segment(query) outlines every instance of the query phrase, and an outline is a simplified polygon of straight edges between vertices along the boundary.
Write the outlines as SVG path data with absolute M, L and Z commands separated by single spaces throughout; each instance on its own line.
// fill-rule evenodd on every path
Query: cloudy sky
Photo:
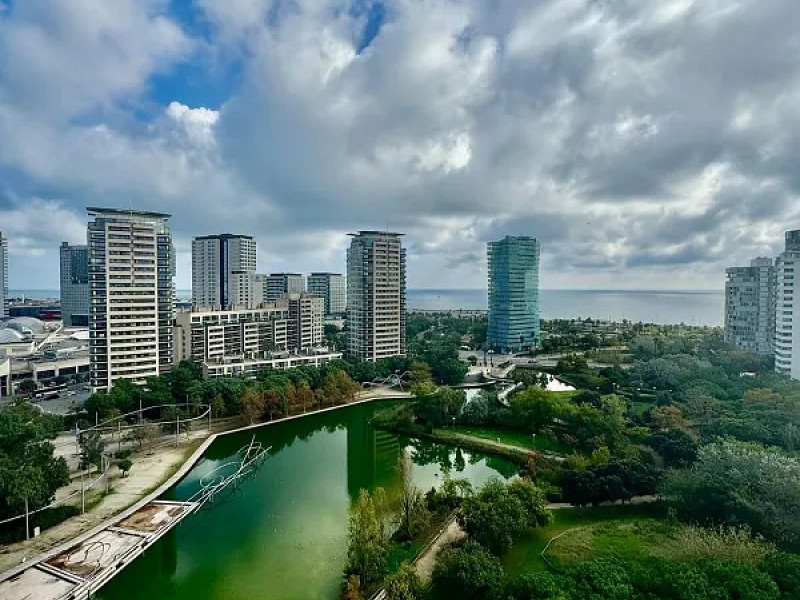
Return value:
M 472 288 L 485 286 L 484 242 L 510 234 L 530 234 L 543 243 L 543 288 L 713 289 L 722 285 L 724 267 L 780 250 L 783 229 L 800 227 L 800 2 L 787 0 L 170 0 L 0 0 L 0 231 L 9 238 L 11 288 L 57 288 L 59 243 L 85 241 L 86 205 L 130 207 L 169 212 L 178 254 L 178 288 L 188 287 L 191 275 L 188 251 L 193 235 L 226 232 L 253 234 L 259 243 L 259 271 L 343 269 L 348 231 L 387 227 L 408 233 L 410 287 Z

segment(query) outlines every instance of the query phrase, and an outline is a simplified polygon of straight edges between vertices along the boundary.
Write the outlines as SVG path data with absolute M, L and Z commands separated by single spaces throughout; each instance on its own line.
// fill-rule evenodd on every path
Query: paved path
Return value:
M 104 482 L 99 482 L 95 491 L 85 497 L 88 504 L 101 500 L 85 513 L 69 519 L 46 530 L 37 538 L 0 547 L 0 574 L 71 539 L 75 538 L 125 510 L 154 490 L 176 472 L 209 435 L 208 428 L 198 428 L 180 436 L 181 444 L 176 447 L 168 442 L 174 438 L 171 434 L 161 437 L 160 445 L 151 452 L 138 452 L 133 457 L 133 465 L 128 475 L 123 478 L 117 468 L 111 468 L 111 486 L 114 492 L 100 499 L 100 494 L 105 488 Z M 74 435 L 64 433 L 57 438 L 55 456 L 65 456 L 70 467 L 77 468 L 74 446 Z M 388 389 L 376 389 L 359 393 L 356 400 L 366 400 L 374 398 L 406 396 L 406 394 Z M 241 427 L 240 420 L 228 417 L 212 424 L 212 431 L 217 433 Z M 80 490 L 80 478 L 72 480 L 70 484 L 56 493 L 57 498 L 62 498 L 76 490 Z M 98 478 L 97 473 L 86 477 L 86 482 Z M 116 443 L 112 443 L 112 449 L 116 449 Z
M 492 447 L 503 450 L 533 455 L 542 455 L 557 461 L 563 461 L 564 457 L 550 453 L 546 453 L 535 449 L 509 444 L 486 438 L 467 435 L 461 433 L 451 432 L 445 429 L 438 430 L 446 435 L 446 438 L 456 442 L 460 439 L 466 441 L 484 444 L 488 447 Z
M 466 534 L 462 530 L 456 518 L 454 518 L 431 545 L 418 557 L 414 564 L 415 571 L 422 581 L 426 583 L 430 582 L 438 553 L 447 546 L 464 538 Z
M 0 547 L 0 574 L 5 571 L 66 541 L 96 526 L 132 505 L 164 481 L 179 468 L 192 452 L 208 435 L 208 430 L 191 431 L 188 441 L 186 435 L 181 435 L 181 446 L 162 446 L 151 454 L 141 453 L 133 457 L 133 465 L 127 477 L 121 477 L 121 473 L 115 467 L 110 470 L 113 493 L 103 497 L 99 503 L 86 513 L 69 519 L 46 530 L 37 538 Z M 96 502 L 105 488 L 104 482 L 99 482 L 95 489 L 88 493 L 86 497 L 87 504 Z M 69 493 L 80 489 L 80 480 L 72 480 L 69 486 L 58 491 L 57 497 L 62 498 Z M 98 477 L 97 473 L 86 477 L 86 483 Z M 76 501 L 80 506 L 80 498 Z M 74 500 L 69 503 L 75 504 Z

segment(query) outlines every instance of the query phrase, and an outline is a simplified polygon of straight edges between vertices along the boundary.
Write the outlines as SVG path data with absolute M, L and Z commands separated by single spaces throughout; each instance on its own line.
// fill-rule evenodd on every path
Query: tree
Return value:
M 511 494 L 507 485 L 495 478 L 490 480 L 473 496 L 464 499 L 458 518 L 459 523 L 470 539 L 475 540 L 495 554 L 499 555 L 508 550 L 514 542 L 529 525 L 529 517 L 526 507 L 516 494 Z
M 697 461 L 689 468 L 671 471 L 662 489 L 663 496 L 679 516 L 696 522 L 736 525 L 747 525 L 755 532 L 771 540 L 789 547 L 800 548 L 800 521 L 796 518 L 800 511 L 800 460 L 766 448 L 730 441 L 722 441 L 703 446 L 699 451 Z
M 54 446 L 50 441 L 58 435 L 62 424 L 61 419 L 52 415 L 42 413 L 25 401 L 20 400 L 0 412 L 0 519 L 22 512 L 26 499 L 30 510 L 34 510 L 47 504 L 53 497 L 58 488 L 69 483 L 69 474 L 64 457 L 54 457 Z
M 434 426 L 439 426 L 451 424 L 453 419 L 459 417 L 462 409 L 466 401 L 464 391 L 443 387 L 430 394 L 418 395 L 415 405 L 415 412 L 418 417 Z
M 426 362 L 420 361 L 414 361 L 411 366 L 410 370 L 412 374 L 411 380 L 415 383 L 420 383 L 427 382 L 432 380 L 432 372 L 430 367 Z
M 511 408 L 516 420 L 521 426 L 533 431 L 539 432 L 545 428 L 553 425 L 554 421 L 563 417 L 570 411 L 569 402 L 561 396 L 536 387 L 530 387 L 515 396 L 512 403 Z
M 461 600 L 494 600 L 500 598 L 504 576 L 504 572 L 499 560 L 478 543 L 470 540 L 461 548 L 448 548 L 439 555 L 433 574 L 433 587 L 437 598 L 457 598 Z
M 479 394 L 474 397 L 471 401 L 465 404 L 460 417 L 460 422 L 471 425 L 481 425 L 486 424 L 490 413 L 490 406 L 492 402 L 487 394 L 482 390 Z
M 387 549 L 373 500 L 368 492 L 362 489 L 356 503 L 351 507 L 348 531 L 348 554 L 347 573 L 357 575 L 366 583 L 377 580 L 385 567 L 387 556 Z
M 582 470 L 565 470 L 562 481 L 563 500 L 579 507 L 589 504 L 596 506 L 603 502 L 627 501 L 636 496 L 653 495 L 656 491 L 663 473 L 650 466 L 638 461 L 620 460 L 612 460 L 606 464 L 592 465 Z
M 602 407 L 601 394 L 592 390 L 581 390 L 572 397 L 572 402 L 577 405 L 588 404 L 598 409 Z
M 133 463 L 132 463 L 131 459 L 127 458 L 123 458 L 116 461 L 117 466 L 123 474 L 123 477 L 127 476 L 127 474 L 131 468 Z
M 261 418 L 265 410 L 265 399 L 262 393 L 253 386 L 249 386 L 244 391 L 241 398 L 241 415 L 248 424 L 252 424 L 257 420 Z
M 103 453 L 106 445 L 99 431 L 90 431 L 82 432 L 79 437 L 80 455 L 80 469 L 87 469 L 90 465 L 94 465 L 98 471 L 102 470 Z
M 18 386 L 18 391 L 23 394 L 29 394 L 33 392 L 37 389 L 37 383 L 32 379 L 28 378 L 21 381 Z
M 385 596 L 385 600 L 422 600 L 424 597 L 424 588 L 419 578 L 413 568 L 406 563 L 403 563 L 398 571 L 387 578 L 384 584 Z
M 403 452 L 398 460 L 397 469 L 402 485 L 402 491 L 398 521 L 398 530 L 396 535 L 403 540 L 411 540 L 424 531 L 430 521 L 430 516 L 422 492 L 413 484 L 413 461 L 407 452 Z
M 548 508 L 548 501 L 545 492 L 532 483 L 529 479 L 515 479 L 515 480 L 507 486 L 508 494 L 520 501 L 526 514 L 527 522 L 527 526 L 531 528 L 545 527 L 552 521 L 552 515 Z
M 190 429 L 191 423 L 188 419 L 186 411 L 175 406 L 169 406 L 162 411 L 161 420 L 161 428 L 164 433 L 171 434 L 175 434 L 177 428 L 177 433 L 188 433 Z
M 218 418 L 223 415 L 226 411 L 226 406 L 221 394 L 216 394 L 211 401 L 210 408 L 212 415 Z
M 360 386 L 352 380 L 350 376 L 343 370 L 339 369 L 333 369 L 326 375 L 322 390 L 323 397 L 332 405 L 351 403 L 355 398 L 356 393 L 360 390 Z
M 653 427 L 657 430 L 667 430 L 672 429 L 685 431 L 689 429 L 689 423 L 684 417 L 682 411 L 679 407 L 670 405 L 666 406 L 659 406 L 653 409 L 651 413 L 651 418 L 653 423 Z
M 678 429 L 667 429 L 653 434 L 648 438 L 647 443 L 663 458 L 665 467 L 686 467 L 691 465 L 697 458 L 699 445 L 695 437 L 690 433 L 686 431 Z
M 469 355 L 467 358 L 468 363 L 473 367 L 477 365 L 478 360 L 477 356 L 473 354 L 474 355 Z
M 361 593 L 361 581 L 359 576 L 353 574 L 348 576 L 346 584 L 346 588 L 343 596 L 344 600 L 363 600 L 363 597 Z

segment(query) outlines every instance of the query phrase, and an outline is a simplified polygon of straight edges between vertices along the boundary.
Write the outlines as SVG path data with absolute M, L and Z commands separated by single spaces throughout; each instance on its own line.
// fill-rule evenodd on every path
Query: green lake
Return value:
M 388 403 L 366 403 L 217 438 L 194 468 L 165 498 L 187 499 L 198 489 L 200 477 L 229 461 L 253 436 L 271 451 L 258 473 L 243 482 L 234 495 L 187 518 L 179 527 L 162 538 L 96 594 L 101 600 L 335 600 L 339 595 L 346 559 L 349 502 L 363 489 L 386 488 L 390 502 L 398 497 L 400 481 L 395 468 L 401 452 L 408 448 L 414 459 L 414 480 L 423 491 L 439 484 L 446 469 L 455 478 L 466 478 L 477 486 L 494 476 L 506 479 L 514 476 L 518 469 L 506 460 L 373 430 L 369 424 L 375 412 Z

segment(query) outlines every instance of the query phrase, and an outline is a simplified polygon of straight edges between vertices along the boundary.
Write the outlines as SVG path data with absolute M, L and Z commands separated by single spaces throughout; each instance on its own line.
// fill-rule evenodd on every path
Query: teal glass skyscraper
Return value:
M 520 352 L 532 349 L 539 345 L 540 339 L 539 304 L 539 272 L 540 248 L 537 240 L 527 236 L 506 236 L 503 240 L 487 243 L 488 263 L 488 296 L 489 318 L 487 339 L 489 347 L 505 353 Z

